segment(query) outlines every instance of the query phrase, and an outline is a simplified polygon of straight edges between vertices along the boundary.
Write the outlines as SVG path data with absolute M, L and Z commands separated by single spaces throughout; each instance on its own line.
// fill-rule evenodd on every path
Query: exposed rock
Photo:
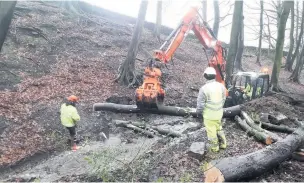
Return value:
M 191 144 L 190 149 L 189 147 L 188 155 L 194 158 L 199 160 L 200 161 L 202 160 L 204 156 L 206 151 L 205 144 L 204 142 L 195 142 Z

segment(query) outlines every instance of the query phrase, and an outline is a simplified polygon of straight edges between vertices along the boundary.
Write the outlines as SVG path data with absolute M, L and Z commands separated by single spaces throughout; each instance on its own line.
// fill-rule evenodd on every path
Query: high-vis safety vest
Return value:
M 61 107 L 61 111 L 60 109 L 61 115 L 61 121 L 62 125 L 67 127 L 71 127 L 75 126 L 75 122 L 80 120 L 80 117 L 78 113 L 76 108 L 74 106 L 70 105 L 62 104 Z
M 252 97 L 253 89 L 250 84 L 247 84 L 246 89 L 245 87 L 244 93 L 251 98 Z
M 225 91 L 226 90 L 224 86 L 220 83 L 215 81 L 208 83 L 207 84 L 203 86 L 203 92 L 205 96 L 205 104 L 203 112 L 203 118 L 205 119 L 214 120 L 218 120 L 222 119 L 223 115 L 223 106 L 226 98 Z

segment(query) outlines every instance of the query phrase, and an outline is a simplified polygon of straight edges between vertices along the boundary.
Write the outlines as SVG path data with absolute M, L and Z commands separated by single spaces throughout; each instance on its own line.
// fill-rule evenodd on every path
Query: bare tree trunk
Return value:
M 299 49 L 300 47 L 303 34 L 304 22 L 304 9 L 302 9 L 302 17 L 300 31 L 298 39 L 297 37 L 297 42 L 294 54 L 293 55 L 290 62 L 287 63 L 289 64 L 286 64 L 286 68 L 288 71 L 292 71 L 292 67 L 295 60 L 299 53 Z M 302 8 L 304 8 L 304 4 L 303 2 Z
M 202 16 L 205 22 L 206 20 L 207 22 L 207 0 L 203 0 L 202 3 Z
M 277 29 L 279 29 L 280 21 L 280 17 L 282 13 L 282 11 L 283 9 L 281 0 L 276 1 L 278 2 L 277 11 Z
M 141 35 L 143 30 L 143 26 L 145 21 L 146 12 L 148 5 L 148 1 L 144 0 L 142 0 L 141 3 L 135 28 L 133 32 L 131 43 L 125 60 L 120 66 L 119 69 L 119 75 L 116 80 L 123 84 L 126 84 L 130 86 L 136 83 L 137 79 L 136 73 L 135 70 L 135 61 L 138 50 L 138 48 L 140 41 Z
M 259 37 L 259 41 L 258 50 L 257 59 L 256 63 L 260 66 L 261 66 L 260 57 L 261 59 L 261 50 L 262 44 L 263 28 L 263 18 L 264 8 L 264 4 L 262 0 L 260 2 L 261 11 L 260 12 L 260 28 Z
M 220 19 L 220 15 L 219 4 L 218 0 L 214 0 L 213 2 L 214 8 L 214 21 L 213 28 L 213 32 L 217 39 L 218 35 L 219 27 Z
M 240 32 L 240 30 L 239 28 L 241 27 L 243 7 L 243 1 L 241 1 L 235 0 L 235 4 L 233 17 L 231 33 L 230 38 L 229 49 L 227 58 L 226 69 L 226 84 L 228 87 L 231 83 L 231 78 L 233 71 L 234 62 L 236 57 L 238 45 L 238 36 Z
M 10 26 L 13 15 L 14 9 L 17 1 L 0 1 L 0 9 L 1 7 L 0 16 L 0 50 L 1 52 L 2 47 L 6 37 L 9 27 Z
M 269 16 L 267 16 L 268 22 L 267 26 L 268 30 L 268 58 L 270 55 L 270 51 L 272 46 L 270 45 L 272 45 L 270 35 L 271 35 L 270 24 Z
M 293 37 L 294 33 L 294 1 L 293 3 L 292 1 L 293 5 L 291 9 L 291 22 L 290 37 L 290 45 L 288 55 L 286 61 L 285 70 L 288 70 L 287 66 L 290 65 L 291 60 L 294 47 L 294 35 Z
M 299 23 L 299 15 L 300 17 L 299 12 L 299 1 L 297 1 L 296 4 L 296 34 L 295 39 L 296 37 L 296 41 L 297 43 L 298 36 L 298 32 L 300 24 Z
M 302 49 L 300 57 L 299 55 L 298 57 L 295 68 L 293 71 L 292 75 L 290 77 L 290 81 L 291 79 L 294 83 L 295 82 L 299 83 L 299 78 L 304 62 L 304 46 L 302 46 Z
M 162 2 L 163 1 L 159 0 L 157 2 L 157 10 L 156 21 L 154 33 L 157 38 L 159 42 L 161 42 L 160 37 L 161 28 L 162 22 Z
M 244 47 L 244 17 L 242 17 L 241 27 L 240 28 L 240 32 L 238 38 L 238 47 L 235 63 L 235 69 L 238 70 L 243 70 L 242 67 L 242 59 Z
M 279 78 L 283 53 L 283 49 L 285 34 L 286 24 L 290 10 L 293 4 L 293 2 L 291 1 L 285 1 L 284 0 L 282 9 L 283 7 L 282 13 L 280 17 L 279 27 L 278 32 L 276 45 L 276 49 L 275 58 L 272 71 L 271 81 L 272 87 L 271 89 L 274 91 L 280 91 L 278 82 Z

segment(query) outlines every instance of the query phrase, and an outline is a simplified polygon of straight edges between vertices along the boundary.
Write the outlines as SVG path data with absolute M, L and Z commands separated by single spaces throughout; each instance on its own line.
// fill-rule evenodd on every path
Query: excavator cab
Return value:
M 233 75 L 232 85 L 228 88 L 229 97 L 227 99 L 225 103 L 225 107 L 228 107 L 245 103 L 246 102 L 264 96 L 269 90 L 269 75 L 264 73 L 248 72 L 239 72 Z

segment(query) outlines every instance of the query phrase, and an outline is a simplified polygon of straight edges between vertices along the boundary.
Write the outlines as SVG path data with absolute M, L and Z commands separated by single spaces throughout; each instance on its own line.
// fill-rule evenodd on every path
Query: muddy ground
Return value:
M 120 62 L 124 60 L 132 34 L 133 25 L 126 22 L 114 23 L 106 17 L 89 16 L 89 18 L 78 17 L 62 9 L 38 2 L 18 2 L 8 36 L 0 56 L 2 66 L 0 88 L 0 114 L 0 133 L 1 153 L 0 164 L 1 168 L 0 179 L 5 180 L 17 177 L 32 180 L 55 181 L 75 181 L 84 180 L 96 181 L 103 177 L 115 181 L 200 181 L 203 177 L 201 168 L 202 164 L 186 155 L 187 151 L 193 141 L 206 141 L 205 132 L 203 128 L 199 130 L 186 130 L 181 138 L 174 138 L 160 137 L 148 139 L 142 135 L 123 128 L 118 128 L 112 123 L 112 119 L 119 119 L 143 121 L 149 124 L 158 125 L 169 123 L 174 127 L 181 126 L 190 122 L 199 124 L 196 119 L 146 114 L 115 114 L 104 112 L 92 112 L 93 103 L 107 101 L 126 104 L 134 103 L 134 89 L 122 86 L 114 82 Z M 176 53 L 173 63 L 168 64 L 168 69 L 163 70 L 166 74 L 166 94 L 165 104 L 181 106 L 195 107 L 196 103 L 197 89 L 205 82 L 201 74 L 207 66 L 207 60 L 199 43 L 192 39 L 186 39 Z M 82 147 L 75 155 L 67 149 L 67 131 L 60 126 L 59 115 L 59 107 L 64 98 L 70 94 L 74 94 L 80 97 L 81 101 L 78 107 L 81 118 L 77 133 L 83 138 Z M 264 147 L 264 146 L 245 134 L 232 120 L 224 120 L 224 128 L 227 136 L 229 147 L 218 155 L 218 158 L 245 154 Z M 246 110 L 251 114 L 258 114 L 264 112 L 279 111 L 291 119 L 296 118 L 303 119 L 304 115 L 287 101 L 278 96 L 271 96 L 254 101 L 247 105 Z M 303 170 L 303 163 L 290 160 L 282 163 L 279 167 L 254 181 L 299 181 L 304 179 Z M 145 28 L 140 46 L 149 52 L 161 46 L 150 30 Z M 303 85 L 287 82 L 287 77 L 290 73 L 282 71 L 280 80 L 281 86 L 286 92 L 303 94 L 304 89 Z M 255 53 L 246 49 L 243 61 L 244 70 L 258 71 L 262 68 L 255 64 Z M 262 61 L 263 66 L 272 67 L 272 61 L 264 54 Z M 141 48 L 138 57 L 142 60 L 146 60 L 147 56 Z M 144 68 L 146 62 L 137 61 L 136 66 L 139 70 Z M 101 130 L 107 134 L 109 140 L 104 142 L 101 136 Z M 96 157 L 104 161 L 94 161 L 95 166 L 88 162 Z M 96 167 L 105 164 L 106 168 L 96 171 Z M 104 154 L 111 154 L 106 158 Z M 108 147 L 109 143 L 115 146 Z M 289 126 L 295 126 L 290 122 Z M 118 153 L 117 157 L 112 157 Z

